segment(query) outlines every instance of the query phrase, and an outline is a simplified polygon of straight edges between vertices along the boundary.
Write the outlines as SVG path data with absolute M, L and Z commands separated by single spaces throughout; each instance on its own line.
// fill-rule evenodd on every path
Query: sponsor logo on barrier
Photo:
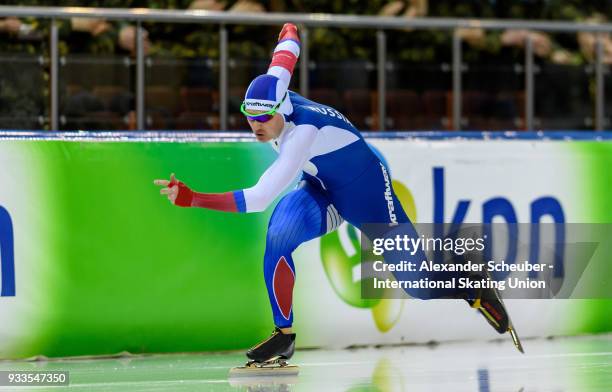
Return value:
M 529 261 L 533 264 L 537 264 L 541 241 L 540 234 L 540 223 L 545 216 L 553 219 L 555 230 L 555 250 L 554 273 L 556 278 L 562 278 L 564 274 L 563 244 L 565 243 L 565 215 L 561 204 L 558 199 L 551 196 L 545 196 L 534 199 L 530 204 L 530 220 Z M 487 260 L 491 260 L 494 247 L 490 244 L 494 241 L 491 229 L 491 224 L 496 217 L 504 220 L 508 226 L 507 251 L 504 261 L 509 264 L 513 264 L 517 261 L 518 241 L 518 222 L 515 207 L 509 198 L 497 196 L 484 201 L 481 208 L 482 212 L 481 222 L 486 226 L 483 234 L 488 242 L 484 255 Z M 445 209 L 445 172 L 443 167 L 433 167 L 434 196 L 433 223 L 443 223 L 447 221 L 444 213 Z M 457 230 L 464 222 L 472 201 L 468 199 L 462 199 L 457 203 L 451 221 L 451 227 L 449 231 Z M 434 235 L 439 238 L 443 238 L 446 233 L 441 232 L 444 228 L 440 225 Z M 510 272 L 493 273 L 496 279 L 504 279 Z M 530 271 L 528 277 L 533 278 L 537 277 L 538 271 Z
M 0 206 L 0 282 L 1 286 L 0 291 L 0 296 L 15 296 L 15 281 L 14 258 L 14 246 L 13 227 L 11 218 L 8 212 L 4 207 Z

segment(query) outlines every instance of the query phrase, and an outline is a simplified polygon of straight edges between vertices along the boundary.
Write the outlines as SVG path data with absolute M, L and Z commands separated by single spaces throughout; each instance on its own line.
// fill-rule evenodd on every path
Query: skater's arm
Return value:
M 278 42 L 275 48 L 271 63 L 267 72 L 269 74 L 277 77 L 283 81 L 288 87 L 295 66 L 300 53 L 300 41 L 296 26 L 290 23 L 286 23 L 280 32 Z
M 240 211 L 240 206 L 244 204 L 244 200 L 241 193 L 236 192 L 214 193 L 203 193 L 195 192 L 182 182 L 176 179 L 173 173 L 169 181 L 158 179 L 153 182 L 157 185 L 166 186 L 159 191 L 163 195 L 167 195 L 168 199 L 175 205 L 183 207 L 199 207 L 222 211 L 232 212 L 236 212 Z
M 165 186 L 160 192 L 168 197 L 173 204 L 183 207 L 196 207 L 231 212 L 259 212 L 265 210 L 272 202 L 295 178 L 307 160 L 310 149 L 316 137 L 317 128 L 311 125 L 300 125 L 292 130 L 287 136 L 282 145 L 279 156 L 271 166 L 267 169 L 254 186 L 246 189 L 222 193 L 202 193 L 193 191 L 186 185 L 175 178 L 173 173 L 170 180 L 155 180 L 155 184 Z
M 312 145 L 316 136 L 317 128 L 311 125 L 299 125 L 289 134 L 282 144 L 279 156 L 260 178 L 255 186 L 243 190 L 244 198 L 246 206 L 246 212 L 257 212 L 265 210 L 279 194 L 289 186 L 299 173 L 308 157 Z

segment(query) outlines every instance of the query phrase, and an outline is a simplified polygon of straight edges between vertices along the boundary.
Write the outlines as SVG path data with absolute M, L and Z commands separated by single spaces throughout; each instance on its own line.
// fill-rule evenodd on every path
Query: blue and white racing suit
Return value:
M 293 251 L 301 244 L 333 230 L 344 220 L 362 230 L 365 223 L 406 224 L 408 234 L 417 235 L 393 190 L 389 171 L 347 118 L 335 109 L 309 100 L 289 90 L 293 111 L 290 115 L 284 115 L 285 125 L 279 137 L 271 142 L 280 155 L 266 171 L 254 187 L 234 192 L 241 212 L 251 212 L 262 211 L 302 173 L 302 180 L 296 189 L 285 195 L 276 206 L 269 222 L 264 260 L 264 274 L 276 326 L 281 327 L 291 326 L 293 320 L 292 295 L 296 272 L 292 256 Z M 452 289 L 435 292 L 406 290 L 411 295 L 423 299 L 457 294 Z M 417 274 L 396 274 L 397 279 L 418 279 Z M 417 252 L 414 260 L 425 261 L 423 252 Z

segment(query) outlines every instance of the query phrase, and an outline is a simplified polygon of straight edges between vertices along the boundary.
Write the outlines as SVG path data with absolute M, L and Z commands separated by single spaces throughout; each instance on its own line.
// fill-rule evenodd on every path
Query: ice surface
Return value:
M 60 360 L 43 362 L 0 362 L 0 370 L 66 370 L 70 372 L 70 391 L 77 391 L 345 391 L 512 391 L 516 392 L 541 391 L 612 391 L 612 334 L 586 337 L 528 340 L 523 341 L 526 355 L 519 354 L 508 337 L 500 342 L 471 343 L 467 342 L 442 344 L 435 346 L 410 346 L 327 351 L 323 350 L 298 351 L 291 362 L 300 366 L 300 374 L 296 377 L 267 377 L 250 379 L 228 380 L 228 372 L 231 367 L 245 363 L 244 353 L 207 354 L 182 354 L 139 356 L 107 359 Z M 14 390 L 59 391 L 58 387 L 16 388 L 0 387 L 0 390 Z

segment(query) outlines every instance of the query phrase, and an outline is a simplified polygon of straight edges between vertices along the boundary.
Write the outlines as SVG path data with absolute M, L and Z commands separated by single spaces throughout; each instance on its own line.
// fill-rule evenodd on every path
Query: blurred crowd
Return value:
M 266 12 L 316 12 L 382 16 L 409 19 L 417 17 L 444 17 L 548 19 L 608 24 L 608 16 L 612 15 L 612 1 L 546 0 L 482 0 L 478 1 L 378 0 L 363 2 L 347 1 L 261 0 L 125 0 L 89 1 L 59 0 L 53 5 L 94 7 L 180 9 L 259 13 Z M 136 27 L 131 23 L 92 18 L 73 18 L 59 21 L 60 57 L 83 56 L 122 56 L 128 59 L 127 76 L 121 83 L 109 81 L 93 87 L 82 81 L 76 66 L 61 81 L 61 99 L 66 127 L 100 127 L 100 118 L 114 118 L 105 127 L 134 128 L 134 64 Z M 359 107 L 359 112 L 376 110 L 372 78 L 362 72 L 370 70 L 376 57 L 375 37 L 371 30 L 313 28 L 310 33 L 311 82 L 314 98 L 325 99 L 344 109 Z M 519 64 L 523 62 L 525 39 L 531 37 L 536 61 L 542 64 L 578 66 L 591 64 L 595 59 L 597 35 L 589 32 L 554 34 L 524 30 L 488 31 L 477 27 L 457 31 L 464 42 L 463 59 L 468 64 Z M 44 70 L 49 50 L 48 36 L 49 24 L 46 20 L 8 17 L 0 20 L 0 56 L 9 59 L 0 61 L 0 128 L 4 119 L 15 118 L 14 111 L 36 111 L 33 107 L 44 107 L 48 89 L 45 83 L 49 75 L 44 71 L 41 77 L 44 93 L 40 99 L 36 91 L 27 93 L 16 84 L 29 81 L 6 77 L 17 66 L 9 64 L 11 56 L 18 54 L 39 55 Z M 158 118 L 184 116 L 183 125 L 161 121 L 151 125 L 159 127 L 218 127 L 218 119 L 210 113 L 219 105 L 214 64 L 209 62 L 206 67 L 191 67 L 170 91 L 154 88 L 148 101 L 159 106 Z M 217 60 L 219 56 L 218 25 L 144 23 L 144 51 L 149 58 L 167 58 Z M 229 53 L 236 71 L 230 80 L 232 112 L 242 90 L 257 67 L 264 67 L 278 28 L 271 26 L 229 26 Z M 405 29 L 387 32 L 388 60 L 404 66 L 451 63 L 451 34 L 446 31 Z M 440 106 L 434 115 L 442 118 L 434 124 L 391 122 L 390 127 L 448 127 L 448 91 L 437 94 L 435 90 L 449 90 L 445 87 L 423 88 L 403 85 L 408 78 L 400 72 L 390 72 L 388 80 L 392 102 L 395 93 L 399 100 L 419 100 L 415 105 Z M 512 125 L 520 127 L 515 120 L 520 114 L 521 99 L 520 92 L 501 105 L 506 109 L 512 100 Z M 612 37 L 602 33 L 603 63 L 612 64 Z M 357 121 L 362 127 L 374 129 L 376 113 L 367 113 Z M 191 97 L 197 97 L 210 105 L 205 115 L 202 107 L 188 107 Z M 45 1 L 8 1 L 3 5 L 47 5 Z M 326 62 L 334 62 L 338 77 L 324 72 Z M 97 113 L 92 120 L 70 123 L 70 119 L 86 118 L 86 113 Z M 38 109 L 38 123 L 29 126 L 39 128 L 46 113 Z M 175 102 L 177 107 L 169 111 L 162 107 L 168 102 Z M 240 61 L 252 63 L 240 73 Z M 232 123 L 238 128 L 244 125 L 232 117 Z M 474 110 L 489 110 L 479 103 Z M 495 123 L 475 125 L 495 127 Z M 476 96 L 475 102 L 484 99 Z
M 612 2 L 605 0 L 580 1 L 576 0 L 488 0 L 459 2 L 447 0 L 431 2 L 427 0 L 377 0 L 365 2 L 346 1 L 296 0 L 156 0 L 152 1 L 134 0 L 83 1 L 61 0 L 53 3 L 58 6 L 70 6 L 201 10 L 256 13 L 269 12 L 313 12 L 387 16 L 410 19 L 417 17 L 507 18 L 537 20 L 560 20 L 597 23 L 606 23 L 612 12 Z M 474 50 L 496 53 L 503 47 L 523 47 L 526 35 L 532 35 L 536 55 L 558 63 L 578 62 L 593 59 L 595 36 L 587 33 L 554 36 L 543 33 L 522 31 L 486 32 L 481 29 L 466 29 L 460 34 Z M 134 53 L 134 25 L 100 19 L 74 18 L 61 25 L 62 50 L 66 53 Z M 186 27 L 179 24 L 150 24 L 147 29 L 144 49 L 150 54 L 170 54 L 187 56 L 216 55 L 213 49 L 216 40 L 203 40 L 198 35 L 201 26 Z M 317 52 L 320 45 L 323 58 L 337 58 L 344 55 L 366 57 L 372 49 L 367 47 L 367 32 L 356 34 L 352 30 L 338 29 L 331 31 L 324 29 L 323 34 L 313 34 L 313 49 Z M 17 41 L 30 42 L 43 37 L 47 26 L 39 21 L 6 18 L 0 21 L 0 31 Z M 234 27 L 237 38 L 245 38 L 253 49 L 244 50 L 247 45 L 237 44 L 235 48 L 238 54 L 248 57 L 260 55 L 268 45 L 266 41 L 241 32 L 251 30 L 247 27 Z M 407 47 L 401 42 L 398 57 L 403 60 L 427 59 L 428 54 L 401 51 Z M 8 0 L 3 5 L 48 5 L 46 1 L 26 0 L 17 1 Z M 612 61 L 612 41 L 609 35 L 604 35 L 604 42 L 606 62 Z M 16 43 L 0 42 L 0 51 Z M 215 29 L 204 29 L 203 33 L 216 35 Z M 269 34 L 261 34 L 262 38 L 267 38 Z M 337 50 L 330 50 L 330 46 L 335 46 Z

